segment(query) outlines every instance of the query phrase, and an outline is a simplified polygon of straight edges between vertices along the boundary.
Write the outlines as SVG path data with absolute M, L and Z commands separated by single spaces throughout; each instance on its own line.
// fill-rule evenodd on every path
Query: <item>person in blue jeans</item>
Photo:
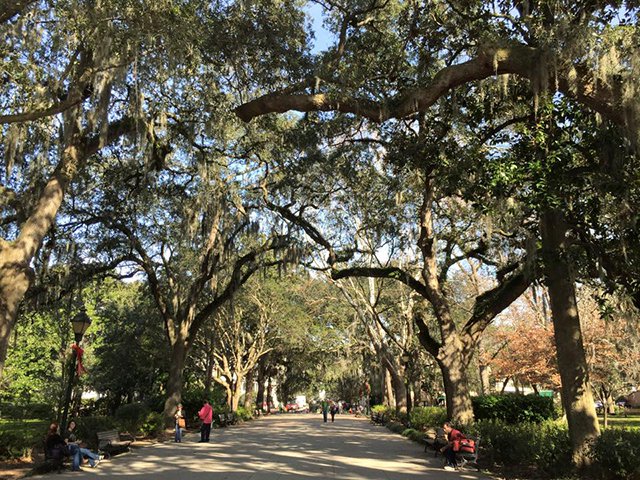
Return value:
M 178 404 L 176 412 L 174 416 L 175 420 L 175 443 L 181 443 L 182 435 L 181 419 L 184 421 L 185 416 L 184 415 L 182 404 Z
M 75 431 L 77 426 L 76 421 L 70 421 L 65 435 L 65 439 L 69 452 L 72 457 L 72 470 L 75 471 L 80 470 L 80 464 L 83 458 L 87 458 L 91 467 L 94 468 L 100 463 L 101 457 L 88 449 L 80 446 L 80 442 L 77 438 Z

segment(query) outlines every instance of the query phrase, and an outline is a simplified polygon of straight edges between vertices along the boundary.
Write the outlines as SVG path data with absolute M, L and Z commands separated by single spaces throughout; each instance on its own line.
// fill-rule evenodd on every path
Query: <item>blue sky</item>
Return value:
M 322 26 L 322 7 L 316 3 L 310 2 L 305 9 L 312 21 L 312 28 L 315 34 L 314 44 L 312 46 L 312 52 L 317 53 L 321 51 L 326 50 L 328 46 L 332 44 L 332 35 Z

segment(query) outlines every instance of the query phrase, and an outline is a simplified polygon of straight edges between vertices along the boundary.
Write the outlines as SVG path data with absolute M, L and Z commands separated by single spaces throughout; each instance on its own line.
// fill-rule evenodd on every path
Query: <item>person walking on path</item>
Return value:
M 444 467 L 445 470 L 453 470 L 457 467 L 456 452 L 454 449 L 454 442 L 458 442 L 465 439 L 464 435 L 458 430 L 453 428 L 452 423 L 447 421 L 443 425 L 443 429 L 446 435 L 447 435 L 448 443 L 440 449 L 446 459 L 446 463 Z
M 210 433 L 213 416 L 213 410 L 207 399 L 204 404 L 198 413 L 199 417 L 202 422 L 201 431 L 201 438 L 200 443 L 205 442 L 209 442 Z
M 332 402 L 330 408 L 331 422 L 334 423 L 335 416 L 338 410 L 338 407 L 336 403 Z
M 65 441 L 70 448 L 71 451 L 72 445 L 76 447 L 79 451 L 80 459 L 87 457 L 91 468 L 95 468 L 99 464 L 101 460 L 101 456 L 99 454 L 95 453 L 88 449 L 81 446 L 81 440 L 77 438 L 76 431 L 77 426 L 76 422 L 72 420 L 69 424 L 65 433 Z
M 323 416 L 323 419 L 324 423 L 327 423 L 327 421 L 329 405 L 328 401 L 325 399 L 323 399 L 321 403 L 321 408 Z
M 181 404 L 178 404 L 176 412 L 174 416 L 175 420 L 175 437 L 174 441 L 177 443 L 181 443 L 182 435 L 182 429 L 186 427 L 185 415 Z

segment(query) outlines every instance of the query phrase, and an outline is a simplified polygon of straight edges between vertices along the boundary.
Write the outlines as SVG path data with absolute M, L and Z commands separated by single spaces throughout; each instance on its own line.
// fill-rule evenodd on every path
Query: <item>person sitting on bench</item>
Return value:
M 99 455 L 93 452 L 88 449 L 81 446 L 81 441 L 77 438 L 76 433 L 76 429 L 77 425 L 75 421 L 70 421 L 65 434 L 65 441 L 70 448 L 74 444 L 79 451 L 81 458 L 88 458 L 89 463 L 91 468 L 94 468 L 100 463 L 101 459 Z
M 458 442 L 466 438 L 463 434 L 452 426 L 451 422 L 448 421 L 443 424 L 443 429 L 446 435 L 447 435 L 448 443 L 440 449 L 446 459 L 444 470 L 453 470 L 457 467 L 456 456 L 456 452 L 454 449 L 454 442 Z

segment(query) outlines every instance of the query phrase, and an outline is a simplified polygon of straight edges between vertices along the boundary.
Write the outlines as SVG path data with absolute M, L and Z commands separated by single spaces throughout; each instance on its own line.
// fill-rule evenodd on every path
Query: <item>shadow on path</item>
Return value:
M 212 431 L 210 443 L 197 443 L 199 436 L 188 433 L 181 444 L 170 442 L 134 449 L 131 453 L 114 457 L 111 461 L 103 462 L 95 469 L 86 468 L 83 472 L 68 472 L 56 477 L 72 477 L 79 480 L 100 477 L 112 479 L 136 479 L 140 478 L 181 480 L 220 479 L 238 480 L 305 479 L 365 479 L 369 480 L 466 479 L 488 478 L 474 471 L 449 472 L 442 470 L 442 460 L 424 452 L 422 447 L 399 435 L 391 433 L 384 427 L 374 426 L 366 419 L 359 419 L 346 415 L 337 415 L 335 423 L 323 423 L 321 415 L 307 414 L 284 414 L 262 418 L 240 425 Z

